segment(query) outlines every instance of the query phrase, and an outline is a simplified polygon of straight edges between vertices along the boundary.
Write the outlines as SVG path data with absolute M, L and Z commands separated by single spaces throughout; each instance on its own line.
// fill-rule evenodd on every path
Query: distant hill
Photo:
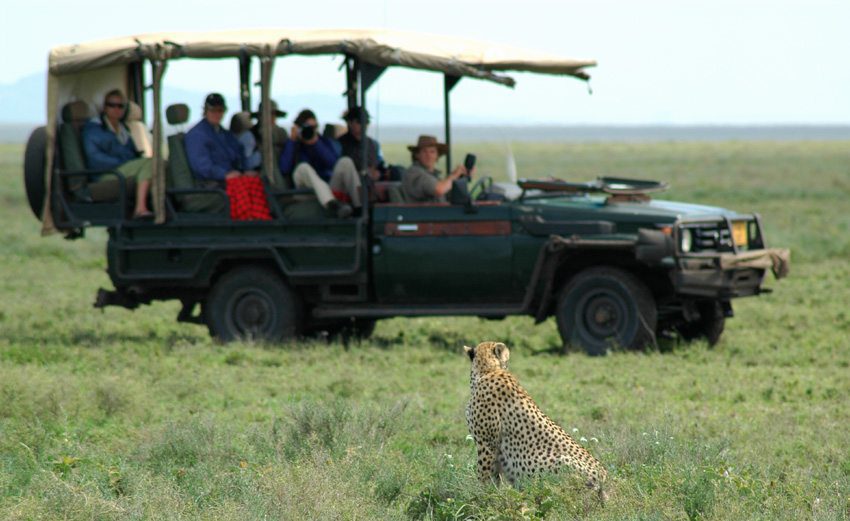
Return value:
M 454 110 L 452 116 L 452 136 L 455 141 L 499 141 L 512 142 L 535 141 L 590 142 L 621 141 L 711 141 L 734 140 L 850 140 L 850 126 L 808 125 L 735 126 L 717 125 L 577 125 L 570 126 L 540 125 L 520 126 L 492 123 L 492 117 L 465 113 L 461 110 Z M 23 143 L 33 128 L 44 124 L 46 111 L 46 73 L 38 73 L 23 78 L 12 84 L 0 85 L 0 143 Z M 372 134 L 385 142 L 413 142 L 418 134 L 442 135 L 443 107 L 410 106 L 382 103 L 379 107 L 369 106 L 373 122 Z M 283 125 L 288 125 L 302 108 L 309 107 L 316 113 L 321 123 L 340 122 L 345 103 L 342 97 L 324 94 L 274 94 L 274 98 L 282 108 L 289 113 Z M 163 93 L 163 106 L 185 102 L 191 109 L 190 125 L 201 117 L 201 106 L 206 93 L 165 86 Z M 223 92 L 232 112 L 238 108 L 238 98 L 235 92 Z M 166 134 L 172 130 L 166 126 Z
M 37 73 L 23 78 L 11 84 L 0 85 L 0 124 L 40 123 L 46 119 L 46 73 Z M 283 109 L 289 113 L 288 120 L 292 120 L 301 109 L 308 107 L 314 110 L 322 123 L 327 122 L 340 122 L 345 106 L 344 97 L 324 94 L 289 94 L 275 93 L 273 97 Z M 371 104 L 369 108 L 374 121 L 389 125 L 438 124 L 443 120 L 443 107 L 412 106 L 383 103 L 378 108 Z M 200 118 L 201 105 L 207 93 L 177 88 L 170 88 L 166 85 L 163 90 L 163 105 L 167 106 L 174 103 L 186 103 L 191 107 L 194 121 Z M 455 110 L 453 116 L 467 123 L 477 124 L 485 122 L 487 118 Z M 231 113 L 239 107 L 237 92 L 222 92 L 227 100 Z M 255 107 L 258 100 L 254 99 Z
M 0 124 L 39 122 L 44 122 L 46 115 L 46 73 L 38 73 L 21 78 L 13 84 L 0 84 Z

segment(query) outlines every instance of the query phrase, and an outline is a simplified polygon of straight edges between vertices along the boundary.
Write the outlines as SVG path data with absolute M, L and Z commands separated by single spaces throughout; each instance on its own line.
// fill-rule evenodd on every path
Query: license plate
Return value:
M 732 222 L 732 234 L 735 245 L 740 247 L 743 246 L 747 246 L 748 242 L 747 229 L 747 223 L 744 221 L 738 221 L 736 222 Z

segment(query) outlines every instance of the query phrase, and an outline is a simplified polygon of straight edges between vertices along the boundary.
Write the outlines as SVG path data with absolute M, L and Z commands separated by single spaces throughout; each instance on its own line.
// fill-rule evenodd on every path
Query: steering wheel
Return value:
M 470 198 L 473 200 L 478 200 L 482 196 L 488 193 L 493 184 L 493 180 L 491 176 L 484 176 L 477 180 L 469 189 Z M 480 190 L 480 194 L 476 192 Z

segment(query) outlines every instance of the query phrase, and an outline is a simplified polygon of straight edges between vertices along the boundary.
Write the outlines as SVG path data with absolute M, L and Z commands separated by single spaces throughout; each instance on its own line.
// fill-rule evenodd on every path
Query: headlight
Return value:
M 691 251 L 693 246 L 693 230 L 686 228 L 681 229 L 680 239 L 681 251 L 687 253 Z

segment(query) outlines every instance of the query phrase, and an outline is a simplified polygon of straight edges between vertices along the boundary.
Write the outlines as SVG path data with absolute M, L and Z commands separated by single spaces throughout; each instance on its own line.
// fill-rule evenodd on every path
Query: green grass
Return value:
M 176 323 L 177 303 L 160 303 L 134 311 L 91 308 L 96 288 L 111 285 L 105 273 L 105 233 L 91 229 L 83 241 L 41 236 L 22 194 L 20 146 L 0 145 L 0 438 L 0 519 L 573 519 L 648 520 L 677 519 L 850 519 L 850 309 L 850 142 L 825 143 L 567 144 L 517 145 L 514 151 L 522 177 L 554 175 L 582 181 L 603 174 L 662 179 L 673 185 L 664 197 L 762 213 L 770 244 L 793 248 L 792 276 L 771 286 L 774 294 L 739 301 L 719 345 L 664 343 L 657 352 L 618 352 L 604 358 L 552 354 L 560 342 L 552 320 L 535 327 L 527 317 L 491 322 L 470 318 L 382 320 L 370 341 L 348 347 L 317 342 L 283 346 L 214 344 L 201 326 Z M 544 411 L 584 443 L 609 469 L 614 497 L 603 507 L 575 480 L 541 476 L 518 489 L 477 485 L 463 411 L 468 395 L 468 363 L 460 347 L 486 339 L 503 340 L 512 348 L 511 368 Z M 478 151 L 481 173 L 504 171 L 504 146 L 460 144 L 455 154 Z M 402 146 L 387 146 L 389 158 L 404 161 Z

